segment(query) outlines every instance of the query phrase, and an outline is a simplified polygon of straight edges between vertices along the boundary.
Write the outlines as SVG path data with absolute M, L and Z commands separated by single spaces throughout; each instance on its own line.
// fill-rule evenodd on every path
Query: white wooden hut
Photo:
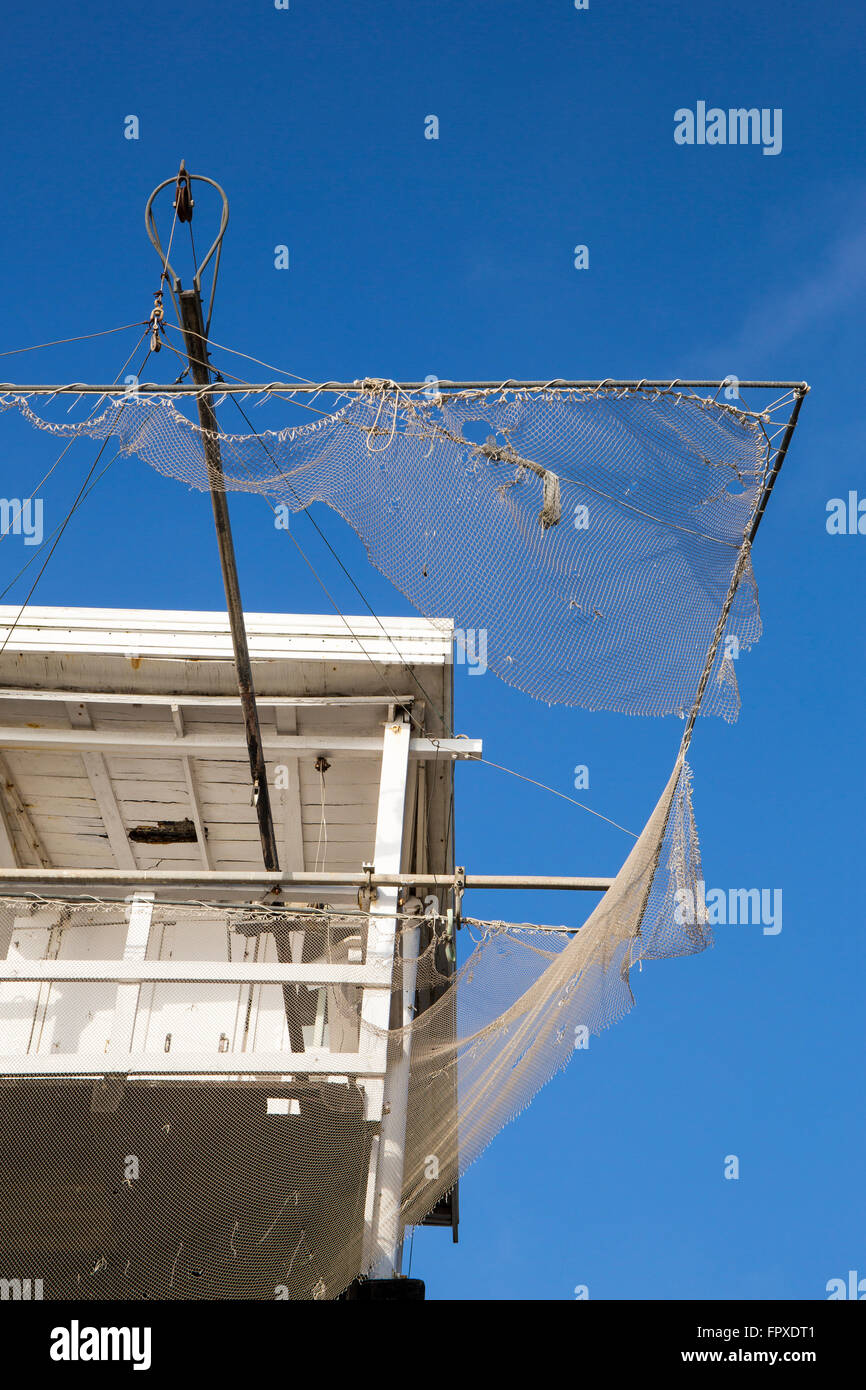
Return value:
M 0 1276 L 27 1275 L 15 1262 L 38 1261 L 45 1297 L 124 1295 L 116 1270 L 94 1293 L 85 1263 L 100 1246 L 118 1251 L 123 1218 L 113 1206 L 92 1126 L 123 1113 L 123 1095 L 135 1083 L 141 1121 L 145 1095 L 189 1139 L 168 1180 L 180 1189 L 257 1178 L 268 1201 L 274 1127 L 301 1112 L 303 1087 L 329 1088 L 362 1104 L 370 1141 L 344 1161 L 365 1163 L 364 1247 L 385 1275 L 398 1271 L 401 1233 L 380 1191 L 401 1175 L 383 1168 L 385 1147 L 400 1149 L 401 1098 L 376 1029 L 391 1024 L 396 912 L 414 874 L 453 880 L 453 768 L 455 759 L 479 756 L 480 743 L 448 739 L 452 709 L 452 635 L 449 625 L 415 617 L 381 619 L 247 614 L 246 621 L 280 857 L 279 881 L 264 873 L 227 616 L 217 613 L 33 607 L 0 613 L 0 837 L 0 1105 Z M 356 911 L 371 875 L 396 877 L 373 893 L 369 934 L 336 959 L 310 961 L 297 931 L 281 954 L 275 937 L 227 933 L 225 909 L 269 901 Z M 169 1294 L 160 1260 L 133 1274 L 140 1297 L 212 1297 L 231 1289 L 232 1254 L 210 1250 L 204 1223 L 196 1253 L 175 1262 Z M 328 1008 L 328 989 L 363 989 L 361 1014 L 372 1036 L 348 1041 Z M 200 1106 L 213 1106 L 216 1093 L 224 1110 L 224 1144 L 237 1147 L 228 1178 L 204 1141 Z M 273 1297 L 271 1267 L 252 1273 L 235 1296 Z M 436 1209 L 432 1223 L 456 1225 L 456 1198 Z M 292 1036 L 286 990 L 305 998 Z M 183 912 L 193 902 L 221 904 L 219 912 Z M 309 1153 L 311 1166 L 333 1161 L 333 1155 Z M 125 1157 L 136 1154 L 127 1126 Z

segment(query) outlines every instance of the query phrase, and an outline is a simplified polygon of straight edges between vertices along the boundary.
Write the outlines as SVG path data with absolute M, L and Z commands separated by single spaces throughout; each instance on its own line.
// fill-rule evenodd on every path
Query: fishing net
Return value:
M 46 1299 L 335 1298 L 363 1273 L 387 1273 L 405 1229 L 434 1211 L 486 1145 L 586 1043 L 632 1008 L 635 965 L 702 950 L 711 941 L 703 907 L 683 914 L 680 902 L 702 903 L 700 861 L 685 754 L 698 711 L 735 719 L 739 703 L 733 660 L 761 634 L 749 541 L 779 460 L 764 416 L 684 390 L 511 388 L 413 396 L 387 383 L 364 383 L 346 405 L 313 424 L 242 435 L 204 433 L 166 397 L 127 394 L 80 422 L 37 416 L 25 395 L 0 395 L 0 406 L 57 435 L 112 439 L 164 475 L 194 486 L 254 492 L 292 511 L 323 501 L 356 530 L 372 562 L 430 619 L 452 619 L 462 637 L 509 684 L 546 701 L 638 714 L 689 716 L 678 760 L 659 802 L 614 882 L 582 926 L 555 928 L 465 919 L 455 942 L 452 919 L 410 897 L 401 901 L 382 976 L 381 913 L 330 908 L 153 904 L 145 954 L 150 961 L 301 963 L 304 982 L 228 983 L 219 972 L 121 983 L 104 963 L 123 958 L 130 908 L 117 903 L 0 899 L 0 1159 L 0 1281 L 41 1280 Z M 53 979 L 26 961 L 75 961 L 75 979 Z M 127 1029 L 116 1057 L 118 1017 Z
M 28 962 L 79 960 L 82 931 L 102 962 L 121 959 L 131 909 L 126 903 L 0 899 L 0 953 L 21 975 L 0 985 L 0 1047 L 8 1074 L 0 1084 L 0 1278 L 39 1281 L 44 1299 L 332 1298 L 381 1261 L 410 1225 L 430 1211 L 492 1139 L 576 1053 L 632 1007 L 634 970 L 641 962 L 701 951 L 710 940 L 706 924 L 680 920 L 678 892 L 695 889 L 701 873 L 687 767 L 680 758 L 654 811 L 612 886 L 581 928 L 543 928 L 465 919 L 457 937 L 461 960 L 455 969 L 449 920 L 411 898 L 400 904 L 394 974 L 388 983 L 392 1027 L 376 1030 L 364 1001 L 371 987 L 353 983 L 348 966 L 369 959 L 370 912 L 155 903 L 145 952 L 148 960 L 177 960 L 194 934 L 196 956 L 210 961 L 276 960 L 280 934 L 314 976 L 306 985 L 120 984 L 87 978 L 88 961 L 78 962 L 82 982 L 27 981 Z M 238 1057 L 236 1073 L 156 1076 L 115 1059 L 113 1075 L 100 1075 L 122 989 L 136 994 L 129 1045 L 133 1053 Z M 79 1050 L 83 1075 L 60 1078 L 39 1074 L 40 1059 Z M 305 1049 L 323 1048 L 346 1074 L 311 1070 L 297 1046 L 290 1050 L 291 1019 Z M 280 1054 L 281 1062 L 268 1076 L 243 1074 L 243 1052 L 264 1047 Z M 314 970 L 346 965 L 346 979 L 315 984 Z M 32 1075 L 15 1079 L 8 1072 L 13 1057 L 30 1059 Z
M 757 641 L 762 627 L 746 537 L 774 461 L 767 417 L 685 391 L 591 389 L 495 390 L 424 397 L 381 386 L 362 390 L 342 408 L 308 425 L 258 433 L 205 435 L 209 447 L 218 438 L 225 489 L 263 494 L 273 506 L 295 511 L 321 501 L 343 517 L 359 536 L 372 563 L 427 617 L 453 619 L 458 638 L 502 680 L 541 700 L 633 714 L 687 714 L 695 701 L 718 620 L 738 566 L 741 581 L 729 610 L 725 635 L 736 639 L 735 655 Z M 205 490 L 210 477 L 201 431 L 165 397 L 130 395 L 108 401 L 93 418 L 73 423 L 38 417 L 24 395 L 0 396 L 0 409 L 18 409 L 33 425 L 60 435 L 116 440 L 121 452 L 136 455 L 166 476 Z M 739 698 L 730 645 L 719 644 L 700 712 L 736 719 Z

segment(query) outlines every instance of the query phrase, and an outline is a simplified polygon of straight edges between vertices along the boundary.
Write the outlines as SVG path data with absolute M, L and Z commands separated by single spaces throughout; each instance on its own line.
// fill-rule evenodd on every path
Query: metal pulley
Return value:
M 192 287 L 200 295 L 202 274 L 213 258 L 214 262 L 207 313 L 204 317 L 204 336 L 209 330 L 221 254 L 222 242 L 229 219 L 229 205 L 224 191 L 218 183 L 204 176 L 193 174 L 186 170 L 182 160 L 178 174 L 160 183 L 150 196 L 145 209 L 145 221 L 147 233 L 159 257 L 180 319 L 182 318 L 178 298 L 181 291 L 181 281 L 163 249 L 156 227 L 153 209 L 154 201 L 162 190 L 175 185 L 174 211 L 178 221 L 191 221 L 193 208 L 192 185 L 195 180 L 208 185 L 217 191 L 222 204 L 219 228 L 212 244 L 201 262 L 196 265 Z M 169 237 L 169 251 L 172 245 Z
M 194 202 L 191 189 L 190 176 L 185 169 L 185 163 L 182 159 L 177 177 L 174 205 L 178 221 L 183 222 L 191 222 L 193 216 Z

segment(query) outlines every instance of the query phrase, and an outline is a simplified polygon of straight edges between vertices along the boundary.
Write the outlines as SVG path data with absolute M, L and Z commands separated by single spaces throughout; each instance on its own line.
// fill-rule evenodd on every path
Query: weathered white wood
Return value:
M 191 813 L 196 829 L 199 854 L 203 868 L 209 870 L 214 867 L 209 849 L 208 838 L 197 789 L 194 771 L 191 758 L 185 757 L 182 762 L 187 788 Z M 162 816 L 155 816 L 156 819 L 165 819 L 164 812 Z
M 313 1031 L 313 1048 L 320 1048 L 323 1043 L 325 1024 L 326 1005 L 327 993 L 326 989 L 320 988 L 317 995 L 316 1013 Z
M 82 754 L 100 757 L 130 855 L 141 869 L 187 870 L 201 896 L 215 889 L 206 862 L 225 872 L 251 870 L 247 889 L 235 885 L 224 896 L 263 889 L 254 814 L 249 805 L 247 760 L 235 691 L 231 642 L 226 614 L 119 613 L 111 610 L 27 609 L 0 662 L 0 674 L 15 687 L 0 695 L 0 718 L 13 733 L 0 741 L 55 862 L 89 873 L 112 864 L 104 810 L 83 770 Z M 112 962 L 112 944 L 87 927 L 63 933 L 63 958 L 53 976 L 51 962 L 33 962 L 36 979 L 0 972 L 0 990 L 30 990 L 52 1000 L 40 1055 L 9 1058 L 0 1074 L 193 1076 L 235 1079 L 297 1074 L 362 1076 L 370 1115 L 381 1118 L 382 1072 L 366 1075 L 371 1059 L 360 1054 L 334 1055 L 319 1045 L 328 1034 L 321 1002 L 302 1057 L 287 1051 L 281 975 L 271 936 L 254 945 L 249 957 L 225 962 L 224 932 L 187 937 L 185 924 L 152 944 L 163 960 Z M 452 651 L 449 625 L 398 619 L 351 619 L 352 637 L 341 619 L 248 615 L 247 623 L 272 788 L 274 765 L 287 764 L 289 785 L 275 801 L 284 869 L 303 872 L 318 835 L 319 785 L 312 768 L 317 753 L 327 754 L 328 867 L 356 876 L 361 863 L 378 856 L 375 826 L 382 793 L 379 764 L 387 706 L 412 699 L 383 692 L 404 688 L 403 663 L 429 669 L 423 678 L 434 702 L 447 711 Z M 287 977 L 302 985 L 353 985 L 380 995 L 387 1029 L 394 947 L 360 966 L 301 965 L 299 932 Z M 129 845 L 125 827 L 191 815 L 199 844 Z M 406 756 L 448 766 L 452 754 L 477 756 L 481 745 L 410 738 Z M 104 1051 L 118 988 L 139 999 L 131 1040 L 121 1011 L 124 1052 Z M 64 705 L 89 704 L 92 728 L 64 741 Z M 322 879 L 312 891 L 354 904 L 355 891 Z M 380 887 L 381 918 L 393 917 L 396 894 Z M 100 893 L 95 877 L 77 891 Z M 0 629 L 18 613 L 0 610 Z M 81 1026 L 97 1000 L 98 1018 Z M 250 992 L 254 1001 L 247 1029 L 245 1008 Z M 222 1035 L 236 1051 L 219 1053 Z
M 123 987 L 145 983 L 260 984 L 302 983 L 308 985 L 346 984 L 381 987 L 389 978 L 389 968 L 381 960 L 364 965 L 340 963 L 315 962 L 284 964 L 274 961 L 227 962 L 203 960 L 145 960 L 143 955 L 127 954 L 131 949 L 129 936 L 123 960 L 64 959 L 60 960 L 0 960 L 0 981 L 57 982 L 117 982 Z
M 82 747 L 82 761 L 94 794 L 116 864 L 118 868 L 137 868 L 137 861 L 128 838 L 105 759 L 100 753 L 84 751 L 80 742 L 77 746 Z M 80 702 L 69 702 L 66 707 L 69 721 L 73 728 L 68 731 L 72 736 L 73 744 L 83 731 L 90 732 L 93 728 L 92 719 L 86 705 Z
M 134 970 L 140 970 L 143 966 L 149 940 L 155 893 L 134 893 L 129 909 L 129 921 L 124 949 L 123 962 L 114 962 L 113 966 L 127 965 Z M 108 1051 L 110 1055 L 129 1053 L 132 1049 L 140 992 L 140 983 L 118 983 Z M 63 961 L 51 963 L 62 968 L 70 964 L 86 967 L 91 963 Z M 123 973 L 118 977 L 123 980 Z
M 372 1220 L 365 1228 L 365 1254 L 373 1268 L 374 1277 L 387 1278 L 399 1273 L 402 1243 L 401 1206 L 405 1152 L 411 1035 L 405 1033 L 398 1057 L 392 1059 L 382 1084 L 382 1116 L 377 1155 Z M 405 923 L 402 939 L 403 982 L 399 1020 L 404 1029 L 411 1022 L 414 1012 L 415 986 L 420 933 L 418 928 L 408 929 Z M 417 813 L 416 804 L 420 784 L 417 775 L 413 780 L 411 797 L 404 797 L 399 838 L 390 853 L 398 871 L 408 869 L 410 864 L 412 823 Z M 379 866 L 379 846 L 377 825 L 377 870 Z M 386 1037 L 383 1041 L 387 1053 L 388 1041 Z M 393 938 L 392 952 L 397 944 Z
M 378 1133 L 371 1140 L 369 1167 L 365 1195 L 363 1249 L 365 1264 L 370 1257 L 370 1246 L 374 1224 L 376 1205 L 376 1179 L 378 1170 L 379 1148 L 380 1141 Z M 372 1083 L 368 1080 L 365 1084 L 365 1089 L 369 1087 Z
M 371 907 L 367 945 L 367 961 L 379 960 L 388 965 L 390 974 L 388 988 L 365 988 L 362 1000 L 359 1048 L 367 1059 L 370 1071 L 386 1072 L 391 1003 L 391 986 L 395 958 L 397 889 L 380 888 Z M 374 854 L 374 871 L 380 873 L 399 873 L 401 865 L 411 726 L 402 718 L 385 726 Z M 371 1261 L 381 1257 L 391 1232 L 381 1230 L 379 1219 L 379 1171 L 382 1155 L 381 1142 L 376 1151 L 376 1175 L 373 1179 L 373 1213 L 371 1222 L 365 1224 L 364 1240 L 365 1258 Z M 383 1114 L 386 1081 L 365 1084 L 367 1119 L 380 1120 Z
M 137 859 L 128 838 L 104 758 L 100 753 L 82 752 L 82 760 L 95 796 L 116 864 L 122 868 L 137 868 Z
M 400 1273 L 403 1233 L 400 1212 L 403 1185 L 412 1035 L 409 1027 L 414 1017 L 418 954 L 420 942 L 420 927 L 406 928 L 405 923 L 402 938 L 403 968 L 401 1022 L 404 1029 L 398 1056 L 392 1061 L 384 1083 L 384 1101 L 378 1161 L 372 1255 L 376 1253 L 377 1242 L 379 1258 L 373 1270 L 373 1277 L 388 1278 Z
M 170 704 L 171 719 L 177 735 L 182 738 L 185 733 L 185 729 L 183 713 L 179 702 L 175 701 Z
M 40 866 L 46 868 L 52 867 L 52 858 L 34 824 L 21 795 L 15 780 L 4 758 L 0 754 L 0 796 L 11 811 L 15 814 L 20 832 L 29 852 Z
M 327 1049 L 307 1049 L 304 1053 L 274 1052 L 219 1053 L 215 1048 L 214 1053 L 188 1052 L 166 1053 L 157 1051 L 121 1054 L 83 1053 L 58 1053 L 42 1055 L 0 1055 L 0 1076 L 85 1076 L 118 1073 L 124 1075 L 230 1075 L 243 1076 L 268 1075 L 293 1076 L 313 1074 L 375 1077 L 364 1055 L 359 1053 L 332 1053 Z
M 20 867 L 20 859 L 15 844 L 11 823 L 9 819 L 3 787 L 0 784 L 0 863 L 7 867 Z
M 189 734 L 182 738 L 174 737 L 167 731 L 157 733 L 138 728 L 129 731 L 16 727 L 0 725 L 0 746 L 7 748 L 47 749 L 53 751 L 82 750 L 108 752 L 138 749 L 161 755 L 225 756 L 230 750 L 240 754 L 246 751 L 243 732 L 216 734 Z M 381 750 L 381 739 L 371 735 L 275 735 L 263 731 L 263 743 L 266 752 L 273 758 L 280 754 L 347 752 L 356 757 L 378 755 Z M 431 759 L 437 755 L 454 759 L 473 759 L 482 756 L 482 740 L 412 738 L 408 749 L 412 756 Z
M 286 783 L 281 789 L 280 799 L 282 834 L 280 864 L 284 870 L 299 870 L 305 867 L 300 782 L 298 758 L 286 755 L 281 765 L 285 769 L 282 779 Z M 294 709 L 278 708 L 275 712 L 276 732 L 281 735 L 297 733 L 297 715 Z
M 44 1040 L 50 1048 L 53 1020 L 48 1019 L 48 1008 L 53 987 L 48 983 L 23 982 L 19 984 L 0 986 L 0 998 L 2 1022 L 0 1026 L 0 1051 L 22 1054 L 37 1052 Z M 61 950 L 63 934 L 58 927 L 58 912 L 47 908 L 33 916 L 15 920 L 8 945 L 7 959 L 11 961 L 54 960 Z M 47 1024 L 48 1037 L 43 1039 Z
M 90 705 L 121 705 L 136 708 L 179 706 L 183 707 L 240 710 L 240 701 L 236 695 L 122 693 L 107 691 L 38 690 L 26 687 L 7 687 L 0 690 L 0 702 L 52 702 L 67 703 L 73 695 L 75 700 Z M 332 708 L 381 708 L 395 703 L 395 695 L 388 694 L 361 695 L 320 695 L 298 696 L 269 694 L 256 700 L 260 709 L 281 708 L 309 709 Z M 397 695 L 396 700 L 400 705 L 411 706 L 416 698 L 412 695 Z
M 54 630 L 48 640 L 51 650 L 63 649 L 64 641 L 56 635 L 58 631 L 71 638 L 78 632 L 156 632 L 165 637 L 168 651 L 175 652 L 178 645 L 182 645 L 184 634 L 206 632 L 223 636 L 230 650 L 230 626 L 226 611 L 128 609 L 28 605 L 21 615 L 18 605 L 0 606 L 0 625 L 11 617 L 22 631 Z M 246 612 L 244 618 L 249 634 L 346 636 L 345 620 L 334 614 L 279 614 Z M 415 616 L 373 618 L 363 614 L 351 618 L 352 629 L 365 634 L 377 633 L 442 636 L 447 642 L 451 624 L 445 620 L 430 620 Z
M 385 727 L 374 852 L 374 872 L 399 874 L 410 739 L 410 724 L 402 719 Z M 372 905 L 367 947 L 367 961 L 382 960 L 393 966 L 396 932 L 397 889 L 382 888 Z M 362 1045 L 378 1056 L 387 1052 L 387 1041 L 379 1035 L 389 1027 L 390 1001 L 390 979 L 388 989 L 366 990 L 362 1003 Z
M 0 606 L 0 642 L 5 638 L 9 652 L 80 652 L 116 654 L 133 661 L 148 657 L 233 659 L 230 632 L 226 613 L 169 612 L 129 610 L 27 607 L 21 615 L 17 607 Z M 370 658 L 387 665 L 418 662 L 429 665 L 451 664 L 451 625 L 418 618 L 350 618 L 351 632 L 339 617 L 256 614 L 244 614 L 251 658 L 318 662 L 367 662 Z

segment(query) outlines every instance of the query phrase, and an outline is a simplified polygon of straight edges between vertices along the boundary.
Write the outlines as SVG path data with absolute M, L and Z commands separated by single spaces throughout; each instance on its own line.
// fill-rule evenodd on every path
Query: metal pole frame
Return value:
M 461 869 L 448 873 L 318 871 L 194 870 L 47 869 L 34 867 L 16 869 L 0 868 L 0 896 L 16 893 L 33 894 L 46 887 L 58 889 L 56 896 L 68 895 L 70 889 L 126 888 L 131 891 L 156 887 L 207 891 L 219 887 L 268 890 L 277 893 L 304 887 L 320 893 L 329 888 L 341 890 L 402 887 L 479 890 L 499 890 L 503 889 L 604 892 L 614 883 L 614 878 L 601 876 L 493 875 L 466 873 Z M 85 896 L 92 899 L 97 895 L 92 891 Z
M 779 446 L 772 458 L 772 462 L 764 481 L 764 485 L 749 524 L 746 529 L 728 593 L 719 617 L 697 691 L 688 716 L 680 747 L 680 758 L 684 757 L 688 749 L 703 699 L 715 662 L 718 649 L 730 612 L 750 555 L 751 547 L 757 533 L 771 493 L 778 477 L 795 430 L 803 400 L 810 388 L 804 383 L 794 389 L 795 400 Z
M 711 380 L 627 380 L 617 379 L 583 380 L 553 379 L 549 380 L 463 381 L 436 380 L 435 385 L 428 381 L 401 382 L 388 380 L 297 382 L 231 383 L 220 381 L 207 384 L 142 382 L 135 386 L 134 393 L 143 395 L 192 396 L 209 393 L 221 395 L 270 394 L 362 394 L 366 392 L 431 392 L 435 394 L 499 390 L 647 390 L 675 394 L 697 389 L 723 389 L 729 382 L 729 378 Z M 0 394 L 54 395 L 77 394 L 93 394 L 118 397 L 130 392 L 128 387 L 73 382 L 62 384 L 30 384 L 0 383 Z M 805 394 L 810 390 L 807 382 L 798 381 L 738 380 L 738 390 L 775 390 Z

